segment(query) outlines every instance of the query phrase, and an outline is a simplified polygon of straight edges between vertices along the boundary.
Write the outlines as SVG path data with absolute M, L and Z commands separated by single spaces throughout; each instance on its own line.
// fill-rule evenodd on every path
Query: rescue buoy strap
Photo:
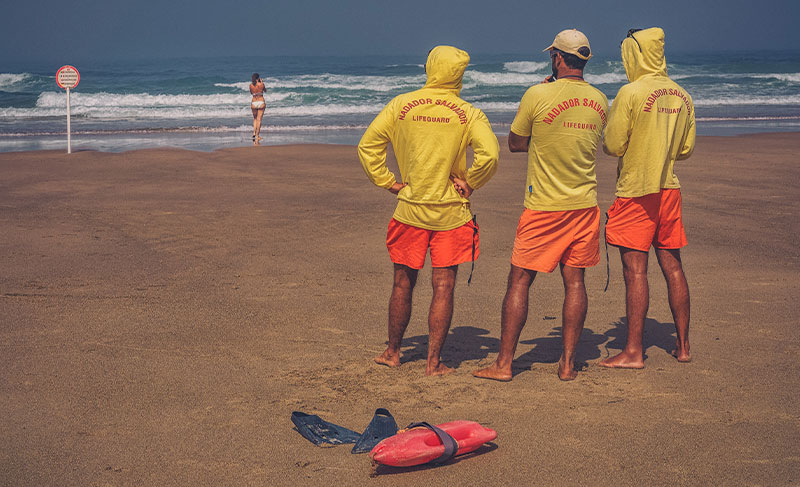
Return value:
M 409 429 L 419 427 L 423 427 L 431 430 L 438 436 L 444 447 L 444 451 L 441 456 L 431 461 L 430 463 L 445 463 L 456 455 L 458 450 L 458 443 L 452 436 L 443 430 L 426 422 L 415 422 L 408 425 L 405 429 Z

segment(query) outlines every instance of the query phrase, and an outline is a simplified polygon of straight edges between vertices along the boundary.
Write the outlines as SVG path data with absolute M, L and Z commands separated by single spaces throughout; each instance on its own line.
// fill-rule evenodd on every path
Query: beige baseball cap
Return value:
M 590 45 L 587 37 L 581 32 L 575 29 L 566 29 L 557 34 L 552 44 L 542 51 L 555 49 L 575 55 L 583 60 L 587 60 L 592 57 Z

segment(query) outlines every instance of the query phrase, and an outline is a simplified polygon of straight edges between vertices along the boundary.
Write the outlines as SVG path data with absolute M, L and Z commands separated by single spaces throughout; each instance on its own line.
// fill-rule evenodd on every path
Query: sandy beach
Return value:
M 664 283 L 653 255 L 650 260 L 651 305 L 645 330 L 646 369 L 638 371 L 608 370 L 595 364 L 624 345 L 624 287 L 617 250 L 609 248 L 611 285 L 604 294 L 606 259 L 586 273 L 590 307 L 577 358 L 587 366 L 571 384 L 558 381 L 555 372 L 560 351 L 561 279 L 557 274 L 537 276 L 510 384 L 477 380 L 470 372 L 493 361 L 499 345 L 500 311 L 516 224 L 522 208 L 526 154 L 509 154 L 504 138 L 497 176 L 471 197 L 481 230 L 481 251 L 472 284 L 467 287 L 468 266 L 462 266 L 456 290 L 455 317 L 442 359 L 457 371 L 446 377 L 424 377 L 430 268 L 421 271 L 401 367 L 390 370 L 371 361 L 386 345 L 386 314 L 393 270 L 383 240 L 396 200 L 366 180 L 352 145 L 317 145 L 233 148 L 206 153 L 166 148 L 119 153 L 44 151 L 0 154 L 0 434 L 0 486 L 347 485 L 800 485 L 800 333 L 798 329 L 800 202 L 800 132 L 732 137 L 699 137 L 694 157 L 678 165 L 689 246 L 682 252 L 692 297 L 692 364 L 678 364 L 669 354 L 676 339 Z M 497 430 L 497 441 L 477 453 L 436 468 L 373 469 L 367 455 L 352 455 L 349 446 L 317 448 L 294 431 L 289 414 L 298 409 L 361 432 L 378 406 L 388 408 L 400 424 L 470 419 Z M 598 155 L 599 207 L 607 210 L 613 198 L 616 160 Z

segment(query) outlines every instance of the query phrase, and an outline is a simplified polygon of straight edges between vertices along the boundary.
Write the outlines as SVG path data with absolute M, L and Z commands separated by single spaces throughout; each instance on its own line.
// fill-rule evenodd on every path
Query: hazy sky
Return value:
M 40 0 L 36 2 L 13 0 L 4 4 L 0 18 L 0 73 L 5 61 L 73 63 L 95 59 L 136 59 L 158 57 L 253 55 L 292 55 L 425 54 L 432 45 L 453 44 L 472 53 L 522 53 L 542 51 L 560 29 L 575 27 L 586 33 L 596 54 L 615 54 L 628 28 L 660 26 L 667 32 L 668 52 L 752 49 L 800 49 L 800 2 L 767 0 L 758 1 L 724 0 L 625 1 L 609 2 L 585 0 L 536 1 L 418 0 L 381 1 L 339 0 L 246 1 L 236 0 L 73 0 Z

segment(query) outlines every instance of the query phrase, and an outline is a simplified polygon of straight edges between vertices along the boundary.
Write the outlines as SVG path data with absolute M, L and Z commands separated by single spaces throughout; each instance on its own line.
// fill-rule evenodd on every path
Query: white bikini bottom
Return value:
M 251 104 L 251 108 L 256 109 L 260 109 L 265 108 L 266 105 L 265 102 L 266 101 L 260 100 L 256 101 L 252 101 Z

